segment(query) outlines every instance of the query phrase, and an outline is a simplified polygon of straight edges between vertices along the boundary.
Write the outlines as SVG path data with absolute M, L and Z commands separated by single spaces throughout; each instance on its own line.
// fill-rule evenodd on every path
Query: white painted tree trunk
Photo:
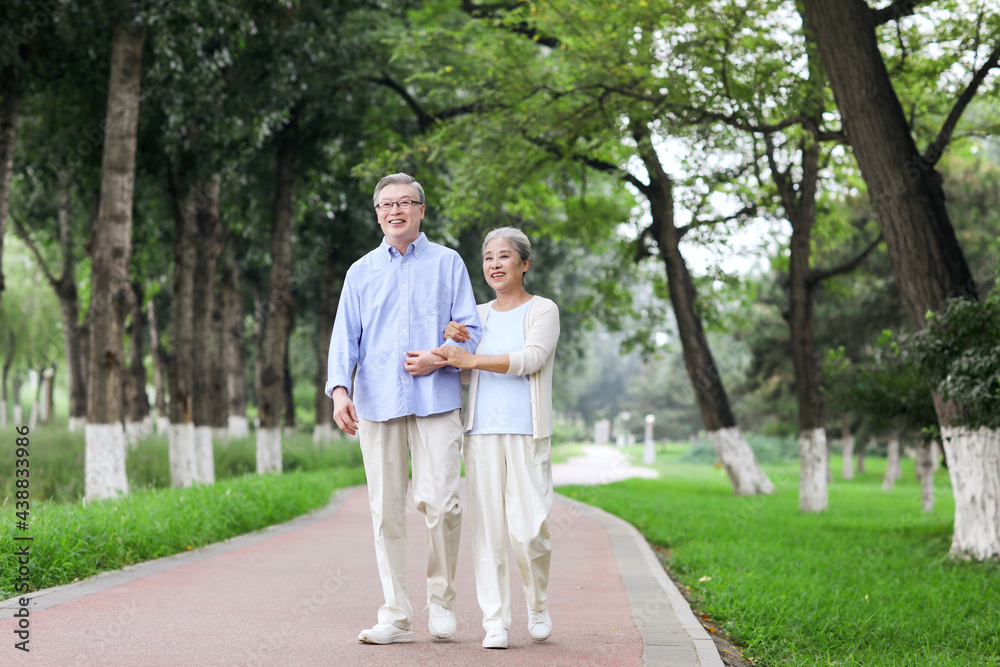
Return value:
M 902 465 L 901 467 L 902 454 L 900 444 L 900 436 L 898 431 L 893 431 L 890 436 L 889 445 L 891 447 L 895 446 L 897 454 L 893 466 L 893 475 L 895 480 L 902 479 Z
M 39 406 L 37 402 L 33 404 L 31 409 L 29 413 L 29 420 L 28 424 L 31 431 L 35 430 L 38 422 L 39 412 Z
M 22 408 L 19 404 L 15 403 L 13 407 L 13 421 L 15 425 L 23 425 L 23 417 Z
M 129 486 L 126 473 L 126 446 L 125 433 L 120 423 L 114 424 L 86 424 L 85 429 L 85 500 L 93 500 L 116 497 L 129 493 Z
M 85 418 L 81 417 L 69 417 L 67 427 L 69 432 L 74 432 L 81 431 L 85 430 L 87 422 Z
M 934 478 L 934 448 L 932 442 L 927 444 L 918 446 L 916 454 L 916 468 L 917 474 L 921 487 L 921 512 L 929 512 L 933 511 L 934 505 L 934 490 L 933 486 Z
M 940 467 L 941 451 L 941 445 L 937 440 L 933 440 L 931 444 L 931 448 L 932 452 L 931 454 L 933 467 L 933 471 L 937 471 Z M 898 475 L 901 477 L 901 470 Z
M 336 434 L 337 428 L 329 424 L 318 424 L 314 426 L 313 437 L 313 443 L 322 445 L 330 442 L 336 439 Z
M 171 424 L 168 428 L 168 452 L 170 467 L 171 484 L 175 487 L 188 487 L 192 485 L 195 479 L 196 470 L 195 453 L 195 431 L 193 423 L 185 423 L 181 424 Z
M 842 469 L 842 477 L 849 480 L 854 478 L 854 436 L 849 436 L 846 438 L 842 439 L 843 458 Z
M 888 491 L 894 488 L 897 477 L 897 472 L 900 468 L 900 460 L 899 441 L 898 437 L 891 437 L 888 442 L 887 457 L 886 468 L 882 488 L 883 491 Z
M 260 427 L 257 431 L 256 446 L 256 463 L 258 475 L 273 472 L 282 472 L 282 463 L 281 446 L 282 440 L 281 427 L 264 429 Z
M 213 428 L 210 426 L 199 426 L 195 428 L 195 470 L 194 481 L 198 483 L 207 484 L 214 484 L 215 479 L 214 466 L 214 458 L 212 434 Z
M 775 487 L 761 467 L 739 427 L 730 427 L 707 433 L 730 479 L 736 495 L 748 495 L 769 494 L 774 492 Z
M 228 417 L 228 428 L 230 437 L 239 438 L 249 437 L 250 433 L 248 418 L 244 416 L 230 415 Z
M 828 506 L 828 474 L 829 466 L 826 433 L 824 428 L 818 428 L 811 431 L 802 431 L 799 436 L 800 464 L 799 507 L 802 512 L 814 513 L 826 510 Z
M 1000 429 L 979 428 L 974 430 L 963 427 L 943 426 L 942 431 L 942 442 L 948 462 L 948 466 L 955 502 L 955 515 L 953 537 L 950 553 L 953 557 L 982 561 L 1000 557 Z
M 157 434 L 168 434 L 169 437 L 170 420 L 168 416 L 158 416 L 155 421 L 156 429 Z

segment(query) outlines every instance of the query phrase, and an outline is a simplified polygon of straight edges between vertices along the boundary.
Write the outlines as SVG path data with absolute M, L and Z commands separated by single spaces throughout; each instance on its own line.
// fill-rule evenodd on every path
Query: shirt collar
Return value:
M 430 243 L 425 234 L 421 231 L 416 240 L 408 247 L 407 252 L 411 253 L 418 258 Z M 383 238 L 380 247 L 380 252 L 384 253 L 388 260 L 392 262 L 395 257 L 399 256 L 399 252 Z

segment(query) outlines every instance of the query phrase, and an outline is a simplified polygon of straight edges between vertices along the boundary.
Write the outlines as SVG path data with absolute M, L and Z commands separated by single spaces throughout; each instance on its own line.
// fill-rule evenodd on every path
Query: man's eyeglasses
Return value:
M 424 202 L 408 199 L 397 201 L 388 201 L 380 202 L 375 205 L 376 210 L 383 211 L 390 211 L 395 204 L 402 210 L 407 210 L 413 205 L 422 205 Z

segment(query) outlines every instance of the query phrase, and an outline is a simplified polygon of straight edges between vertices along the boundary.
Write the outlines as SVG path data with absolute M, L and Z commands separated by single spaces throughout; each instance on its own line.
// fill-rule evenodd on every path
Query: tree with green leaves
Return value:
M 943 60 L 957 69 L 969 70 L 965 81 L 950 82 L 958 93 L 934 140 L 921 152 L 894 86 L 880 38 L 881 26 L 891 23 L 899 25 L 916 12 L 918 3 L 911 0 L 897 0 L 877 10 L 863 0 L 847 0 L 835 3 L 818 0 L 802 0 L 802 14 L 815 39 L 839 109 L 845 131 L 866 182 L 873 210 L 878 217 L 913 327 L 924 329 L 928 313 L 944 311 L 950 298 L 976 299 L 978 290 L 947 211 L 941 177 L 935 166 L 950 144 L 961 117 L 993 69 L 1000 66 L 1000 14 L 995 8 L 958 2 L 948 3 L 954 18 L 965 25 L 960 49 Z M 1000 464 L 982 456 L 980 439 L 990 440 L 1000 448 L 1000 431 L 984 427 L 972 432 L 959 427 L 965 407 L 935 393 L 935 409 L 945 436 L 944 445 L 956 495 L 956 519 L 951 552 L 955 556 L 982 559 L 1000 557 L 1000 495 L 988 490 L 1000 486 Z M 964 22 L 961 13 L 972 13 L 974 21 Z M 936 24 L 935 17 L 927 16 L 926 20 Z M 902 58 L 908 55 L 904 41 Z
M 738 494 L 770 493 L 774 489 L 739 429 L 705 334 L 692 277 L 681 251 L 681 239 L 694 229 L 747 218 L 753 211 L 747 207 L 726 215 L 712 215 L 706 203 L 734 177 L 731 169 L 704 163 L 682 184 L 665 165 L 666 140 L 698 141 L 697 133 L 666 108 L 680 108 L 698 94 L 686 77 L 693 59 L 683 33 L 662 30 L 663 24 L 686 24 L 687 4 L 652 3 L 622 6 L 610 18 L 602 2 L 566 4 L 519 3 L 484 5 L 443 1 L 425 9 L 423 21 L 400 48 L 399 67 L 431 60 L 437 68 L 411 76 L 406 83 L 424 93 L 421 99 L 400 86 L 421 122 L 436 127 L 416 149 L 446 159 L 471 187 L 454 190 L 450 202 L 471 216 L 487 208 L 523 210 L 536 218 L 541 208 L 531 195 L 548 188 L 550 201 L 560 195 L 566 173 L 580 174 L 584 169 L 612 176 L 632 191 L 651 220 L 639 222 L 634 249 L 638 257 L 655 256 L 663 263 L 689 375 L 703 421 Z M 596 192 L 587 197 L 567 198 L 562 219 L 544 221 L 543 229 L 561 225 L 583 238 L 591 229 L 608 238 Z M 691 221 L 683 224 L 676 219 L 679 188 L 690 198 Z M 471 49 L 481 57 L 472 62 L 463 55 Z M 677 61 L 665 66 L 666 54 Z

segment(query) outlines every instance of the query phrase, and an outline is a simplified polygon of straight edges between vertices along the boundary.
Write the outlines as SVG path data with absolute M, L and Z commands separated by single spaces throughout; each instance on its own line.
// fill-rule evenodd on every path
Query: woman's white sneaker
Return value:
M 493 627 L 488 630 L 482 644 L 483 648 L 492 649 L 504 649 L 508 648 L 508 634 L 507 630 L 501 627 Z
M 537 642 L 541 642 L 547 640 L 551 633 L 552 629 L 552 623 L 549 611 L 546 607 L 545 611 L 537 612 L 529 609 L 528 614 L 528 628 L 530 636 Z

